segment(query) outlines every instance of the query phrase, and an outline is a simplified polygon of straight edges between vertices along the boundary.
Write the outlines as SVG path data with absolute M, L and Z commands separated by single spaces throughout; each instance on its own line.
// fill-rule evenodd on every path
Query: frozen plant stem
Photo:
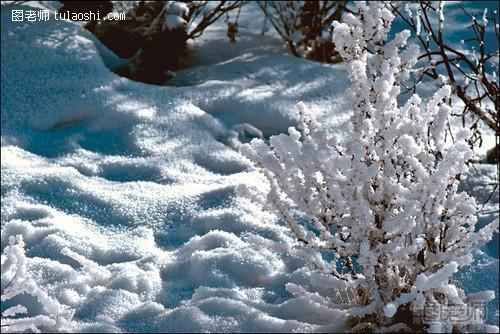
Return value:
M 27 259 L 25 255 L 24 244 L 22 235 L 18 235 L 9 237 L 9 245 L 4 248 L 1 258 L 1 278 L 2 286 L 0 294 L 2 303 L 13 299 L 17 296 L 24 294 L 34 296 L 41 305 L 43 310 L 48 315 L 42 314 L 34 316 L 19 317 L 20 314 L 28 313 L 28 308 L 22 305 L 17 305 L 6 308 L 1 314 L 1 324 L 2 332 L 19 332 L 28 331 L 32 332 L 49 331 L 65 331 L 69 330 L 68 324 L 73 315 L 73 311 L 69 310 L 50 297 L 42 290 L 38 286 L 29 276 L 26 269 L 26 265 Z
M 337 50 L 345 60 L 352 87 L 346 94 L 352 106 L 353 113 L 347 138 L 341 142 L 320 125 L 302 103 L 298 104 L 300 119 L 299 126 L 289 128 L 289 133 L 271 137 L 269 143 L 256 139 L 242 147 L 242 152 L 262 170 L 270 182 L 270 191 L 266 200 L 247 190 L 251 197 L 272 209 L 284 220 L 300 244 L 295 246 L 314 250 L 302 256 L 311 266 L 354 284 L 358 294 L 347 307 L 353 331 L 380 330 L 413 330 L 467 331 L 487 330 L 486 325 L 468 322 L 455 322 L 452 317 L 444 317 L 432 325 L 403 321 L 423 308 L 438 304 L 451 312 L 456 305 L 474 310 L 466 295 L 452 283 L 451 277 L 460 267 L 471 264 L 473 250 L 488 242 L 499 228 L 497 219 L 477 231 L 476 204 L 473 198 L 456 190 L 468 170 L 467 161 L 473 156 L 467 141 L 469 130 L 462 130 L 456 135 L 454 143 L 445 146 L 446 125 L 451 112 L 450 101 L 451 87 L 441 87 L 425 104 L 416 93 L 402 106 L 398 105 L 397 99 L 416 62 L 417 47 L 406 43 L 411 34 L 407 30 L 397 33 L 391 41 L 387 38 L 394 16 L 383 2 L 358 3 L 359 15 L 345 14 L 342 23 L 334 21 L 333 40 Z M 480 301 L 487 302 L 495 295 L 488 291 Z M 339 273 L 336 268 L 340 262 L 347 273 Z
M 495 37 L 499 40 L 498 23 L 498 16 L 494 12 L 491 16 L 485 8 L 483 12 L 482 19 L 478 20 L 464 8 L 459 6 L 467 17 L 471 20 L 471 24 L 466 28 L 473 37 L 463 41 L 464 50 L 459 49 L 447 42 L 444 30 L 446 25 L 445 14 L 445 2 L 441 1 L 437 7 L 432 1 L 417 1 L 416 7 L 417 13 L 413 15 L 411 9 L 407 7 L 406 14 L 395 5 L 388 3 L 392 10 L 415 32 L 419 43 L 425 51 L 417 59 L 427 59 L 428 65 L 421 69 L 412 87 L 413 91 L 424 77 L 447 82 L 452 87 L 455 94 L 464 104 L 461 116 L 465 126 L 465 114 L 472 116 L 473 123 L 471 127 L 473 130 L 471 142 L 479 141 L 480 146 L 482 141 L 480 129 L 476 123 L 481 122 L 492 130 L 496 137 L 497 147 L 500 134 L 498 119 L 500 96 L 500 91 L 496 74 L 498 70 L 498 58 L 500 54 L 498 48 L 491 50 L 485 48 L 487 38 L 486 31 L 493 26 Z M 435 28 L 432 18 L 437 16 L 440 24 Z M 441 66 L 443 75 L 437 71 Z

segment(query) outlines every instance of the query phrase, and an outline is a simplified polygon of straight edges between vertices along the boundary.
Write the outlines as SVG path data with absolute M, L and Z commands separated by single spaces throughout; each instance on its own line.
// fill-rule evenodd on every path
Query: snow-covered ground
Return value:
M 298 260 L 254 246 L 251 239 L 256 236 L 281 241 L 291 241 L 286 228 L 271 215 L 235 193 L 239 184 L 250 184 L 264 192 L 268 188 L 264 178 L 234 149 L 235 135 L 247 141 L 242 130 L 256 128 L 266 136 L 284 131 L 297 120 L 295 105 L 301 99 L 340 135 L 350 110 L 343 97 L 349 85 L 342 65 L 328 65 L 295 58 L 287 54 L 273 33 L 260 34 L 261 23 L 250 9 L 243 13 L 237 44 L 229 43 L 223 21 L 211 28 L 193 44 L 190 67 L 178 72 L 169 86 L 148 85 L 117 76 L 105 66 L 117 61 L 95 38 L 78 24 L 58 21 L 36 22 L 11 22 L 11 8 L 2 8 L 1 36 L 1 141 L 1 243 L 4 248 L 10 235 L 22 234 L 27 244 L 29 270 L 39 285 L 60 302 L 75 311 L 71 326 L 73 331 L 176 331 L 249 331 L 253 332 L 320 331 L 344 331 L 344 312 L 325 309 L 312 301 L 290 293 L 284 286 L 288 283 L 297 283 L 315 289 L 328 289 L 328 278 L 304 268 Z M 467 291 L 496 290 L 497 298 L 488 306 L 488 323 L 498 324 L 498 237 L 477 255 L 477 265 L 459 273 L 456 278 Z M 463 188 L 483 202 L 491 193 L 496 171 L 494 166 L 477 165 Z M 498 214 L 498 189 L 480 215 L 484 224 Z M 37 301 L 24 300 L 33 315 L 41 311 Z

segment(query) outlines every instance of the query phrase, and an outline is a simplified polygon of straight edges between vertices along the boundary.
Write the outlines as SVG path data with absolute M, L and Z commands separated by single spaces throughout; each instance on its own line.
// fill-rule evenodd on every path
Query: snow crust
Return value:
M 2 8 L 2 146 L 1 150 L 2 250 L 11 236 L 22 235 L 27 249 L 27 271 L 41 288 L 59 303 L 75 312 L 72 321 L 57 329 L 82 332 L 147 331 L 249 331 L 256 332 L 311 331 L 343 331 L 343 312 L 321 308 L 305 298 L 292 295 L 284 286 L 291 281 L 303 285 L 319 277 L 286 256 L 254 247 L 250 238 L 257 236 L 274 240 L 290 241 L 285 228 L 276 222 L 276 218 L 248 201 L 234 195 L 239 184 L 252 184 L 264 190 L 267 186 L 264 180 L 234 148 L 242 140 L 282 131 L 295 121 L 289 109 L 299 95 L 316 99 L 315 89 L 326 84 L 329 76 L 341 76 L 342 70 L 293 59 L 284 53 L 275 41 L 273 50 L 251 49 L 255 42 L 248 40 L 231 50 L 231 44 L 208 40 L 230 50 L 226 59 L 206 57 L 207 64 L 179 74 L 186 86 L 157 87 L 130 81 L 112 74 L 99 56 L 110 53 L 77 24 L 69 22 L 10 23 L 10 10 L 27 7 Z M 44 313 L 38 303 L 24 300 L 21 296 L 5 303 L 22 304 L 30 315 Z M 321 72 L 316 81 L 303 82 L 302 74 L 314 77 Z M 248 52 L 237 58 L 242 45 Z M 298 64 L 303 74 L 291 71 Z M 40 329 L 55 329 L 42 324 Z

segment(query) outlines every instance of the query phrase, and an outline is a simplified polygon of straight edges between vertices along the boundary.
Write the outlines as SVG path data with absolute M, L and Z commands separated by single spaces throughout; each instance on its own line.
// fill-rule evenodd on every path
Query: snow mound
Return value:
M 264 79 L 272 83 L 279 74 L 276 70 L 256 76 L 250 81 L 243 79 L 237 69 L 244 60 L 236 59 L 216 66 L 218 73 L 204 67 L 179 75 L 190 84 L 185 87 L 158 87 L 130 81 L 115 75 L 104 66 L 101 56 L 110 54 L 91 35 L 74 22 L 10 22 L 10 10 L 28 7 L 2 7 L 2 92 L 1 203 L 2 249 L 8 244 L 9 236 L 22 235 L 26 244 L 28 273 L 46 293 L 75 315 L 58 330 L 105 332 L 128 331 L 154 332 L 176 331 L 250 331 L 271 332 L 294 331 L 334 331 L 343 329 L 343 312 L 322 309 L 287 292 L 284 284 L 295 281 L 308 282 L 314 274 L 302 274 L 301 264 L 282 255 L 254 247 L 251 236 L 280 240 L 286 238 L 286 229 L 275 222 L 276 218 L 236 195 L 235 188 L 242 184 L 251 184 L 265 190 L 266 182 L 233 147 L 246 138 L 260 135 L 270 125 L 259 122 L 271 95 L 264 90 L 284 88 L 263 84 Z M 279 85 L 289 85 L 291 90 L 272 99 L 275 106 L 266 122 L 278 120 L 275 132 L 293 123 L 293 92 L 310 90 L 299 85 L 299 75 Z M 264 65 L 270 68 L 291 58 L 275 52 Z M 20 298 L 7 303 L 28 305 L 36 311 L 37 302 Z M 233 84 L 242 93 L 235 96 L 220 94 Z M 203 72 L 223 78 L 220 84 L 209 78 L 198 82 Z M 304 66 L 319 72 L 324 67 L 306 62 Z M 263 65 L 255 61 L 246 70 L 252 72 Z M 331 326 L 332 315 L 339 319 Z M 308 317 L 302 314 L 304 309 L 310 310 Z

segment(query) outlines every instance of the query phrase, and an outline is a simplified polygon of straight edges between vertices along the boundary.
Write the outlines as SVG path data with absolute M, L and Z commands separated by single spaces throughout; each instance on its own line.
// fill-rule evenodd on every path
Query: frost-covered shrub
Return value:
M 341 60 L 335 49 L 332 39 L 332 32 L 331 25 L 334 20 L 339 20 L 345 8 L 346 1 L 258 1 L 259 6 L 267 19 L 288 47 L 291 53 L 298 57 L 302 57 L 325 62 L 337 62 Z
M 16 305 L 8 307 L 1 313 L 1 332 L 44 331 L 55 331 L 68 330 L 67 326 L 74 312 L 63 306 L 40 289 L 34 280 L 30 278 L 27 272 L 26 265 L 27 259 L 25 255 L 24 242 L 21 235 L 9 237 L 9 245 L 4 248 L 1 258 L 1 299 L 2 305 L 9 303 L 16 302 L 16 297 L 22 295 L 31 295 L 41 304 L 44 314 L 21 316 L 30 312 L 30 305 Z
M 496 145 L 487 156 L 487 161 L 493 163 L 499 163 L 498 153 L 500 140 L 500 129 L 498 116 L 500 112 L 500 91 L 498 74 L 500 51 L 499 47 L 500 31 L 498 26 L 499 18 L 497 11 L 490 12 L 487 7 L 475 13 L 470 13 L 462 7 L 464 18 L 470 22 L 461 33 L 463 39 L 459 48 L 449 41 L 450 35 L 447 31 L 447 25 L 451 24 L 446 19 L 448 12 L 444 12 L 446 2 L 440 1 L 438 5 L 431 1 L 421 1 L 410 4 L 405 2 L 403 11 L 395 5 L 390 6 L 415 33 L 418 41 L 422 47 L 423 53 L 418 57 L 424 63 L 415 76 L 415 82 L 410 89 L 416 90 L 418 85 L 428 78 L 451 86 L 454 94 L 463 102 L 461 115 L 463 125 L 469 126 L 472 130 L 471 142 L 482 144 L 482 127 L 488 127 L 496 137 Z M 470 118 L 471 122 L 466 122 Z
M 120 69 L 118 73 L 136 80 L 153 83 L 162 83 L 169 79 L 171 75 L 170 71 L 179 67 L 186 54 L 187 48 L 187 41 L 201 36 L 204 30 L 223 15 L 234 9 L 241 7 L 246 2 L 240 1 L 138 1 L 128 10 L 125 21 L 101 20 L 93 32 L 103 43 L 120 56 L 126 58 L 131 58 L 131 63 L 129 67 Z
M 359 18 L 351 14 L 344 15 L 344 23 L 334 22 L 333 39 L 337 50 L 347 63 L 348 75 L 353 86 L 346 94 L 354 110 L 346 140 L 339 140 L 319 124 L 302 103 L 298 105 L 300 120 L 298 128 L 290 127 L 289 133 L 271 137 L 268 143 L 258 138 L 242 146 L 242 152 L 255 163 L 268 178 L 271 189 L 265 198 L 244 189 L 253 198 L 276 212 L 284 221 L 304 251 L 294 252 L 314 268 L 330 274 L 354 288 L 355 292 L 345 305 L 353 331 L 387 330 L 392 331 L 475 331 L 492 329 L 478 321 L 457 318 L 457 310 L 463 314 L 479 314 L 479 305 L 495 297 L 492 291 L 467 296 L 452 281 L 453 273 L 472 262 L 472 251 L 490 240 L 498 227 L 498 220 L 479 229 L 476 225 L 476 202 L 465 193 L 457 191 L 458 184 L 466 175 L 472 152 L 467 142 L 468 130 L 463 130 L 456 136 L 454 144 L 445 143 L 445 130 L 450 112 L 450 86 L 443 86 L 425 104 L 418 95 L 413 95 L 402 105 L 398 105 L 401 83 L 407 79 L 416 61 L 417 47 L 407 44 L 409 31 L 398 32 L 391 41 L 386 39 L 394 17 L 381 1 L 367 4 L 359 3 Z M 439 308 L 440 317 L 431 321 L 417 317 L 434 308 Z M 332 296 L 322 296 L 323 303 L 332 306 Z M 311 298 L 321 299 L 315 294 L 310 293 Z

